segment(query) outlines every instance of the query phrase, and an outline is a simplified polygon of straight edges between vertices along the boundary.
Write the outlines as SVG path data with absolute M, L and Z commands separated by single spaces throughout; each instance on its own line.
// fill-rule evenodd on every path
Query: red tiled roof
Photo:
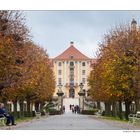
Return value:
M 86 60 L 90 59 L 90 58 L 81 53 L 79 50 L 74 47 L 74 43 L 72 42 L 70 43 L 70 47 L 63 52 L 63 53 L 53 59 L 62 60 L 71 60 L 69 59 L 78 60 Z

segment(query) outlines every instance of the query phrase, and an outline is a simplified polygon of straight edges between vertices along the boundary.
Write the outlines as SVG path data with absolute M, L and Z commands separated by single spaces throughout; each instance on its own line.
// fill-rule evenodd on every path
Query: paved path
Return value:
M 122 130 L 123 128 L 119 126 L 117 126 L 112 123 L 111 124 L 94 118 L 91 116 L 85 115 L 73 114 L 70 112 L 63 115 L 60 115 L 50 116 L 47 118 L 41 118 L 41 119 L 26 123 L 23 124 L 12 128 L 19 130 Z

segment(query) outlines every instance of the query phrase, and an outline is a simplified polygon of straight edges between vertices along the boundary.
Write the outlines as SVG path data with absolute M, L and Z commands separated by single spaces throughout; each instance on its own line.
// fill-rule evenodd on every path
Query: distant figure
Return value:
M 4 104 L 2 103 L 0 103 L 0 114 L 4 115 L 6 118 L 7 119 L 6 124 L 8 126 L 9 126 L 11 122 L 12 125 L 16 125 L 14 120 L 14 116 L 8 114 L 7 110 L 4 108 Z
M 63 113 L 63 107 L 60 107 L 60 111 L 62 115 Z
M 74 113 L 74 106 L 72 104 L 72 113 Z
M 77 111 L 77 106 L 74 106 L 74 112 L 76 115 Z
M 65 106 L 63 106 L 63 113 L 65 113 Z
M 77 104 L 77 113 L 80 113 L 80 108 Z
M 72 107 L 71 103 L 69 107 L 70 107 L 70 111 Z

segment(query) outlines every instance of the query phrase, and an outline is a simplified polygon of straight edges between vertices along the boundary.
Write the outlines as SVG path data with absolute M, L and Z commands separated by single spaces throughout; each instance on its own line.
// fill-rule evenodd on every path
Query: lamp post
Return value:
M 61 109 L 62 109 L 63 105 L 63 101 L 62 97 L 64 94 L 62 90 L 62 85 L 60 84 L 59 83 L 58 88 L 59 88 L 57 93 L 58 97 L 58 108 Z
M 83 91 L 83 87 L 84 87 L 83 83 L 80 83 L 79 88 L 80 86 L 80 90 L 78 94 L 80 98 L 79 97 L 79 101 L 80 113 L 83 109 L 84 111 L 84 100 L 85 92 Z

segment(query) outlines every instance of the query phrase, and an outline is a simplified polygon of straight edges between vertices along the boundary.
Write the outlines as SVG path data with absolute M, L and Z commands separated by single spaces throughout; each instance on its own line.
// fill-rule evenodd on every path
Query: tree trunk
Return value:
M 112 116 L 115 117 L 117 116 L 116 103 L 117 102 L 112 102 Z
M 37 100 L 35 103 L 35 111 L 38 112 L 39 112 L 39 102 Z
M 40 112 L 42 110 L 45 104 L 46 103 L 42 102 L 40 104 Z
M 101 106 L 99 101 L 97 101 L 97 108 L 100 109 L 101 109 Z
M 125 101 L 125 119 L 128 120 L 128 116 L 130 113 L 130 106 L 131 102 L 129 101 Z
M 15 100 L 14 103 L 14 117 L 18 117 L 17 110 L 17 100 Z
M 7 99 L 6 98 L 2 98 L 2 102 L 4 105 L 6 109 L 7 106 Z
M 135 101 L 136 105 L 136 112 L 139 111 L 140 111 L 140 99 L 138 97 Z
M 119 101 L 119 118 L 122 119 L 123 119 L 122 114 L 122 103 L 123 102 Z
M 20 100 L 19 105 L 20 103 L 20 116 L 23 117 L 24 117 L 24 114 L 23 103 L 24 105 L 23 100 Z
M 109 102 L 105 102 L 105 115 L 107 116 L 111 116 L 111 104 Z
M 30 99 L 27 99 L 27 116 L 30 117 L 31 115 L 30 103 Z

